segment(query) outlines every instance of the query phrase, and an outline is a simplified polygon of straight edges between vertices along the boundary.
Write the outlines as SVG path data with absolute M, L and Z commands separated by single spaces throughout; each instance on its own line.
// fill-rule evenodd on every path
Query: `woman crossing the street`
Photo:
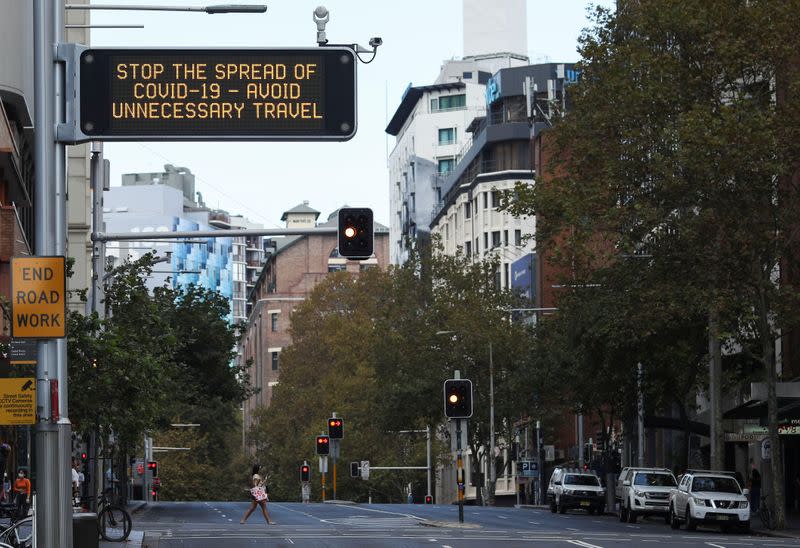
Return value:
M 252 477 L 251 486 L 249 490 L 251 498 L 251 503 L 249 508 L 243 517 L 240 521 L 240 524 L 244 524 L 251 514 L 255 510 L 256 506 L 260 506 L 264 517 L 268 524 L 275 524 L 271 520 L 267 510 L 268 495 L 266 489 L 265 483 L 260 475 L 256 473 Z

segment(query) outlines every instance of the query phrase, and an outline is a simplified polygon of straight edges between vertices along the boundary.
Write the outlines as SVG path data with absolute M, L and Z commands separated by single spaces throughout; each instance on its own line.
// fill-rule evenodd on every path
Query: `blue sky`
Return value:
M 409 83 L 422 86 L 433 82 L 443 61 L 462 56 L 462 0 L 407 0 L 398 3 L 381 0 L 279 0 L 265 3 L 270 7 L 265 15 L 210 15 L 193 13 L 92 11 L 93 24 L 144 24 L 144 29 L 93 29 L 92 47 L 266 47 L 315 47 L 316 27 L 311 17 L 315 7 L 322 3 L 331 12 L 327 32 L 330 43 L 358 43 L 366 47 L 370 37 L 381 36 L 384 40 L 373 63 L 358 65 L 358 132 L 352 140 L 342 143 L 209 142 L 203 143 L 160 142 L 106 143 L 105 154 L 112 167 L 112 186 L 118 185 L 121 173 L 161 171 L 165 163 L 188 167 L 197 177 L 197 187 L 208 206 L 245 216 L 270 228 L 281 226 L 281 213 L 306 199 L 325 216 L 343 204 L 374 208 L 377 221 L 386 224 L 389 216 L 389 187 L 386 156 L 395 141 L 383 131 Z M 576 48 L 581 29 L 587 26 L 587 0 L 527 0 L 528 54 L 532 62 L 572 62 L 578 59 Z M 168 0 L 165 5 L 206 5 L 200 0 Z M 151 5 L 155 2 L 93 0 L 98 4 L 106 3 Z M 486 0 L 501 8 L 504 0 Z M 212 0 L 207 4 L 220 4 L 223 0 Z

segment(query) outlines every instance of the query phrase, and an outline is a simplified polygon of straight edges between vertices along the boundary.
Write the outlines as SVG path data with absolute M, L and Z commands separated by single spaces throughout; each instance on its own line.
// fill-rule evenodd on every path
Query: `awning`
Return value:
M 748 401 L 723 413 L 723 419 L 767 419 L 767 396 L 766 383 L 751 383 L 751 396 Z M 776 389 L 778 404 L 778 420 L 793 419 L 800 419 L 800 382 L 787 382 L 785 383 L 777 383 Z

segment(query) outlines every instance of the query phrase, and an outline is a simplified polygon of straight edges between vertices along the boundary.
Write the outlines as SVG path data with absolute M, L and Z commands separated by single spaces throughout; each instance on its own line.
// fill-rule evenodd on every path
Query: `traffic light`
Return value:
M 317 455 L 328 455 L 330 451 L 330 443 L 329 436 L 322 435 L 316 437 L 316 451 Z
M 354 478 L 356 478 L 360 477 L 361 473 L 360 464 L 358 461 L 354 461 L 350 463 L 350 476 Z
M 157 477 L 158 475 L 158 465 L 157 461 L 148 461 L 147 464 L 147 469 L 152 472 L 153 477 Z
M 433 499 L 431 495 L 426 495 L 425 498 L 425 504 L 431 504 L 433 503 Z
M 300 476 L 301 482 L 309 482 L 310 480 L 310 466 L 305 464 L 300 466 Z
M 330 439 L 343 439 L 343 420 L 340 418 L 332 417 L 328 419 L 328 435 Z
M 374 244 L 373 211 L 368 208 L 340 208 L 338 215 L 338 249 L 340 256 L 352 259 L 366 259 L 373 255 Z
M 88 454 L 86 451 L 82 451 L 84 452 L 81 452 L 80 456 L 82 463 L 86 464 L 88 461 Z
M 467 418 L 471 417 L 473 413 L 472 392 L 472 384 L 470 380 L 466 379 L 449 379 L 444 382 L 444 405 L 446 418 Z

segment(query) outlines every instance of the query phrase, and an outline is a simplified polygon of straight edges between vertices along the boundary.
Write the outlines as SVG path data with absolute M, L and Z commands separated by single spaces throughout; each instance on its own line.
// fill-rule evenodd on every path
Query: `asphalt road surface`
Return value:
M 534 546 L 538 547 L 633 548 L 653 546 L 664 547 L 696 547 L 735 548 L 751 546 L 777 547 L 800 546 L 800 540 L 762 537 L 745 534 L 721 534 L 718 530 L 701 528 L 696 532 L 674 531 L 660 519 L 645 519 L 634 525 L 620 523 L 615 516 L 592 516 L 576 511 L 561 515 L 535 509 L 465 507 L 465 524 L 459 528 L 457 507 L 441 505 L 367 505 L 271 503 L 269 509 L 274 525 L 268 525 L 261 514 L 254 512 L 245 525 L 238 524 L 248 505 L 243 502 L 194 502 L 190 503 L 154 503 L 134 516 L 134 528 L 145 533 L 143 546 L 150 548 L 202 548 L 207 547 L 242 548 L 259 546 L 362 547 L 432 547 L 437 548 Z

